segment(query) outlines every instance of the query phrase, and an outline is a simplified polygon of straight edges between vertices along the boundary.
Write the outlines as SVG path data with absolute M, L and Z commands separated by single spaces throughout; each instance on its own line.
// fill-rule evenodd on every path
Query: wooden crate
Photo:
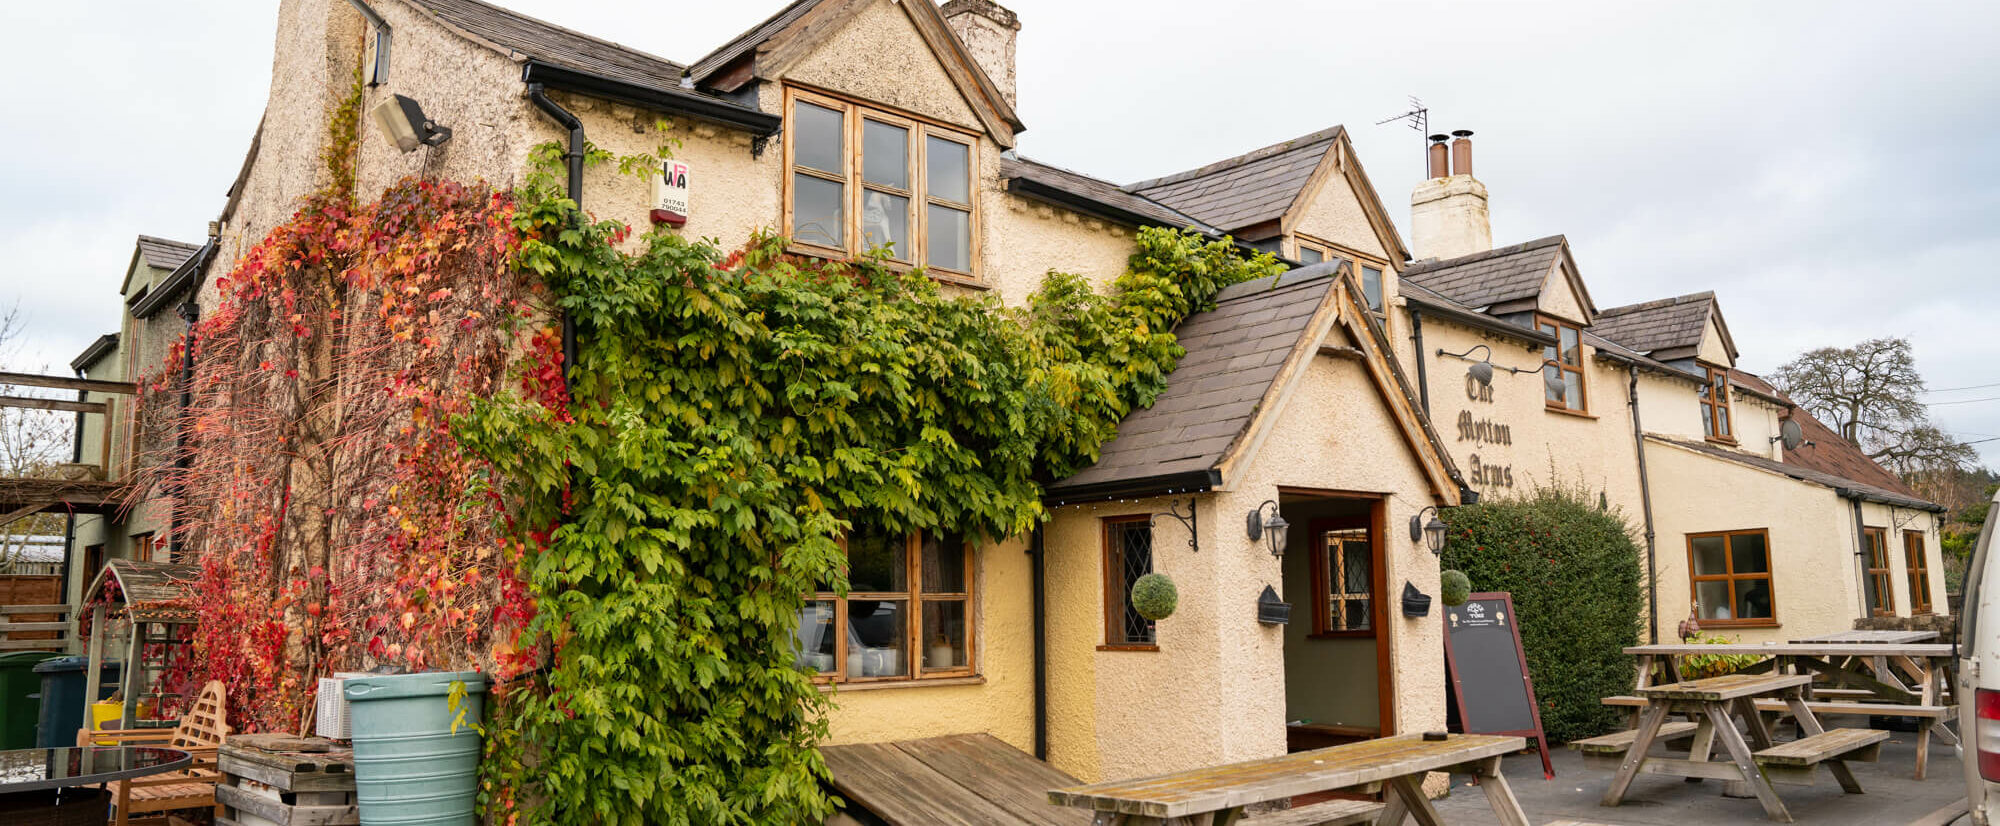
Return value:
M 225 810 L 217 820 L 218 826 L 359 826 L 351 749 L 323 738 L 276 734 L 232 735 L 218 753 L 218 767 L 224 776 L 216 790 L 216 800 Z

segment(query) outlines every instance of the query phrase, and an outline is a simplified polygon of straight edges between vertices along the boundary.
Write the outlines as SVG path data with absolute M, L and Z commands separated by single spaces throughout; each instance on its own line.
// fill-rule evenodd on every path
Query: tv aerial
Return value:
M 1401 121 L 1406 122 L 1408 127 L 1416 131 L 1420 138 L 1420 146 L 1425 149 L 1424 159 L 1426 174 L 1429 170 L 1428 153 L 1429 130 L 1428 125 L 1428 109 L 1418 96 L 1411 95 L 1407 97 L 1411 108 L 1404 113 L 1376 122 L 1376 125 L 1385 125 Z

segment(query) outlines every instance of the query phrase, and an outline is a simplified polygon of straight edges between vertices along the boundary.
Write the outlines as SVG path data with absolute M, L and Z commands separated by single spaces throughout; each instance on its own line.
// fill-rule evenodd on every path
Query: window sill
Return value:
M 1586 411 L 1569 409 L 1550 406 L 1545 406 L 1545 411 L 1549 413 L 1565 415 L 1588 420 L 1597 420 L 1599 417 Z
M 1726 438 L 1706 437 L 1705 441 L 1712 444 L 1730 447 L 1739 447 L 1740 443 L 1735 438 Z
M 1102 652 L 1113 651 L 1142 652 L 1156 652 L 1160 650 L 1158 644 L 1099 644 L 1095 650 Z
M 902 680 L 887 680 L 853 683 L 841 683 L 827 682 L 818 684 L 818 689 L 823 693 L 838 692 L 843 693 L 866 691 L 954 686 L 983 685 L 986 681 L 982 674 L 956 677 Z
M 1752 629 L 1781 628 L 1782 624 L 1773 619 L 1731 620 L 1722 620 L 1707 619 L 1698 621 L 1704 631 L 1712 628 L 1741 629 Z
M 790 242 L 785 249 L 786 254 L 819 259 L 835 263 L 854 263 L 858 257 L 843 251 L 795 242 Z M 925 270 L 926 276 L 937 282 L 977 290 L 992 290 L 993 285 L 976 276 L 936 269 Z M 878 263 L 886 268 L 899 272 L 907 272 L 917 269 L 916 265 L 893 260 L 883 260 Z

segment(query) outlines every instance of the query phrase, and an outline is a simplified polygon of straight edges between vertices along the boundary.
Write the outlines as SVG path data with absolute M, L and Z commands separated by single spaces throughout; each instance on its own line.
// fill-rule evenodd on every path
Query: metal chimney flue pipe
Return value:
M 1447 136 L 1443 134 L 1435 134 L 1428 136 L 1431 143 L 1428 149 L 1428 165 L 1429 177 L 1433 179 L 1449 177 L 1450 173 L 1448 157 Z
M 1451 153 L 1452 174 L 1457 175 L 1469 176 L 1473 174 L 1471 137 L 1473 132 L 1469 130 L 1455 130 L 1452 134 Z

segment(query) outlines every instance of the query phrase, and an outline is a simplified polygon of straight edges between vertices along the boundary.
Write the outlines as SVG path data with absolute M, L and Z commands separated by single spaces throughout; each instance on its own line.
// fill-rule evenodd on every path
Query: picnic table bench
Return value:
M 1929 742 L 1933 735 L 1953 746 L 1960 740 L 1947 724 L 1957 716 L 1955 700 L 1949 693 L 1952 645 L 1899 641 L 1910 636 L 1935 636 L 1935 632 L 1855 631 L 1827 636 L 1875 641 L 1800 642 L 1777 644 L 1660 644 L 1629 647 L 1624 651 L 1637 657 L 1637 683 L 1641 688 L 1662 680 L 1670 682 L 1680 679 L 1675 657 L 1694 655 L 1746 655 L 1768 658 L 1738 673 L 1793 673 L 1814 675 L 1817 679 L 1805 691 L 1806 704 L 1815 714 L 1908 717 L 1920 719 L 1916 752 L 1915 779 L 1926 778 Z M 1755 702 L 1755 708 L 1766 715 L 1783 716 L 1790 712 L 1786 704 L 1769 699 Z M 1635 696 L 1604 697 L 1603 704 L 1643 708 L 1646 701 Z
M 1816 768 L 1825 765 L 1849 794 L 1863 791 L 1844 761 L 1874 761 L 1887 732 L 1858 729 L 1823 729 L 1802 696 L 1813 677 L 1802 674 L 1732 674 L 1712 678 L 1640 687 L 1635 692 L 1647 701 L 1642 720 L 1627 748 L 1617 774 L 1600 803 L 1605 806 L 1617 806 L 1639 773 L 1719 779 L 1748 788 L 1771 820 L 1790 823 L 1792 819 L 1771 785 L 1775 782 L 1811 784 Z M 1647 753 L 1666 725 L 1666 717 L 1675 711 L 1695 717 L 1694 744 L 1687 758 L 1656 757 Z M 1776 744 L 1753 704 L 1762 697 L 1782 701 L 1799 724 L 1803 737 L 1790 743 Z M 1730 762 L 1709 762 L 1709 752 L 1716 741 L 1722 745 Z M 1732 710 L 1746 720 L 1751 742 L 1747 744 L 1731 718 Z
M 1808 644 L 1819 643 L 1871 643 L 1894 644 L 1924 643 L 1935 639 L 1940 635 L 1936 631 L 1860 630 L 1850 630 L 1795 640 L 1791 642 Z
M 1512 826 L 1527 826 L 1528 821 L 1500 770 L 1501 757 L 1526 748 L 1525 737 L 1453 734 L 1432 741 L 1419 734 L 1402 735 L 1165 775 L 1057 789 L 1047 793 L 1052 804 L 1093 810 L 1095 826 L 1298 826 L 1371 821 L 1389 826 L 1413 816 L 1422 824 L 1442 822 L 1421 788 L 1422 778 L 1431 771 L 1467 770 L 1476 775 L 1498 822 Z M 1385 803 L 1340 800 L 1246 819 L 1245 808 L 1314 793 L 1344 790 L 1370 792 L 1385 788 Z

